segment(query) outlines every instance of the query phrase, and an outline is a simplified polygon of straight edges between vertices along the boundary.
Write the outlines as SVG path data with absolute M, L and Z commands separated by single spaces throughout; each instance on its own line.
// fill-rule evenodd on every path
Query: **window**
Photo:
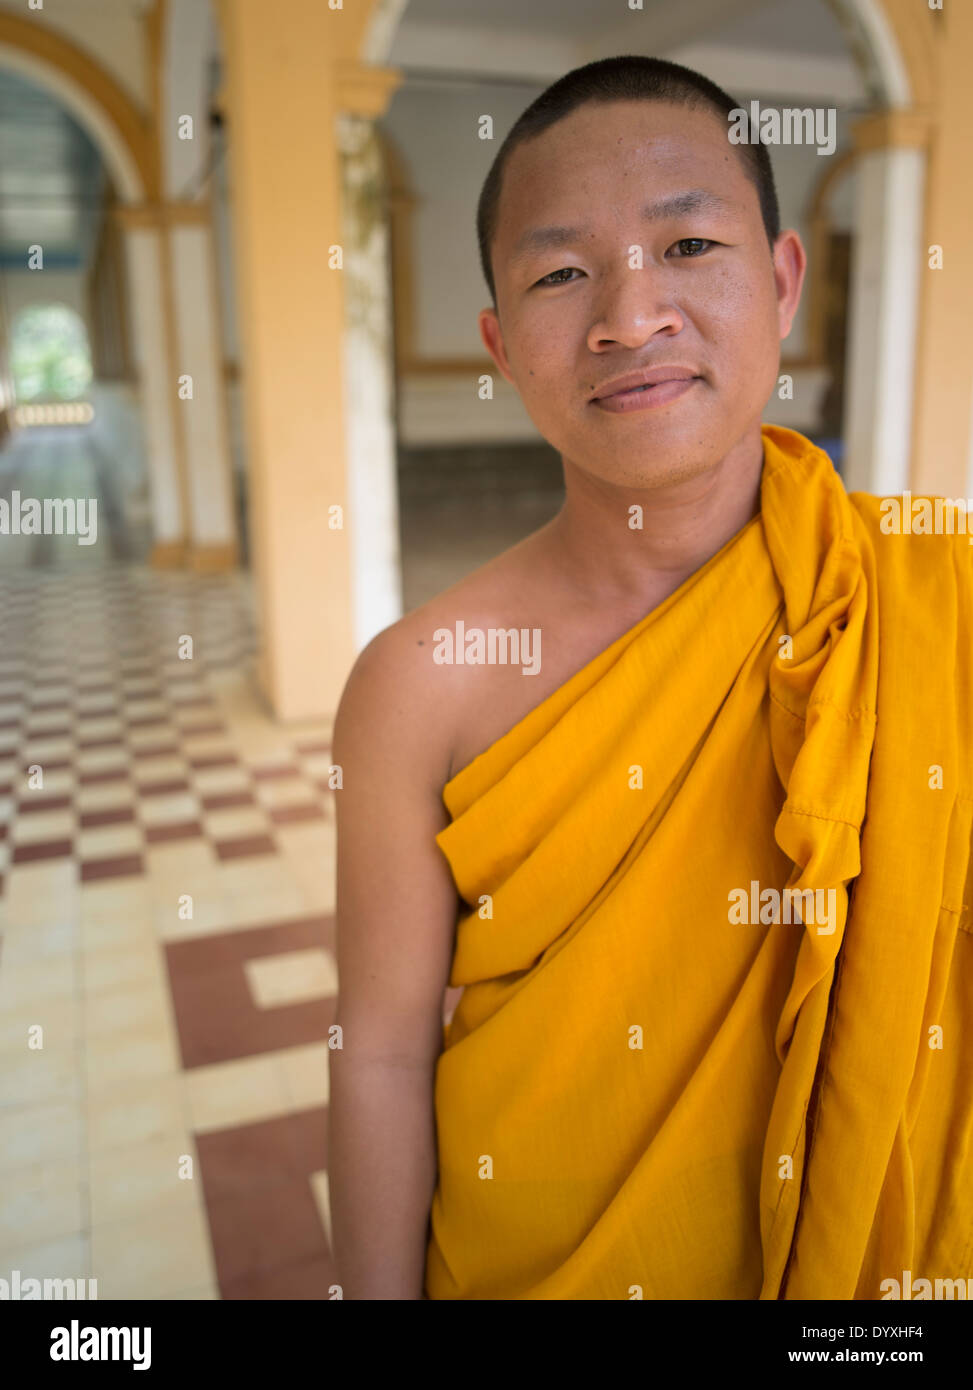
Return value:
M 91 355 L 84 323 L 75 311 L 63 304 L 33 305 L 22 310 L 14 321 L 11 338 L 10 363 L 17 403 L 73 401 L 82 400 L 92 379 Z

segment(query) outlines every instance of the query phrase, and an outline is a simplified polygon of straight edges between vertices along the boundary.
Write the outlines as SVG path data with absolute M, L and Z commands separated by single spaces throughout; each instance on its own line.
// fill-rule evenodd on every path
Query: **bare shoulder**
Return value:
M 428 774 L 431 782 L 441 787 L 448 778 L 455 733 L 464 718 L 471 679 L 469 666 L 437 664 L 433 658 L 437 632 L 451 630 L 460 619 L 470 626 L 487 627 L 515 623 L 523 611 L 527 592 L 537 595 L 543 572 L 546 528 L 541 528 L 377 634 L 359 655 L 345 685 L 335 724 L 335 745 L 355 738 L 357 731 L 389 756 L 392 749 Z
M 481 707 L 497 705 L 493 671 L 477 671 L 489 683 L 471 681 L 469 667 L 435 662 L 436 631 L 462 618 L 471 621 L 505 611 L 524 587 L 522 575 L 533 568 L 522 543 L 379 633 L 360 654 L 345 685 L 336 717 L 331 757 L 342 768 L 342 789 L 336 803 L 336 907 L 340 1018 L 348 1036 L 359 1036 L 358 1057 L 431 1069 L 442 1047 L 442 1009 L 454 943 L 458 895 L 450 866 L 436 838 L 450 820 L 443 796 L 461 729 L 483 742 Z

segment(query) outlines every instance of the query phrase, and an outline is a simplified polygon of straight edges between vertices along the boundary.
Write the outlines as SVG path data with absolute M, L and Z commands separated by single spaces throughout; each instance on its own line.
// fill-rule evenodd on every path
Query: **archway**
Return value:
M 47 28 L 5 13 L 0 13 L 0 63 L 44 88 L 70 112 L 89 135 L 103 157 L 122 202 L 138 203 L 156 195 L 157 175 L 149 123 L 118 84 L 96 61 Z
M 138 395 L 121 406 L 122 434 L 145 453 L 150 484 L 156 557 L 183 556 L 186 507 L 170 393 L 169 328 L 165 292 L 165 258 L 157 212 L 160 187 L 157 152 L 152 115 L 139 107 L 96 60 L 41 22 L 0 13 L 0 65 L 27 78 L 48 94 L 76 120 L 100 154 L 114 189 L 117 204 L 110 213 L 117 221 L 124 243 L 122 254 L 127 265 L 133 364 L 138 381 Z M 95 412 L 107 429 L 113 430 L 99 401 Z M 116 418 L 112 402 L 109 417 Z

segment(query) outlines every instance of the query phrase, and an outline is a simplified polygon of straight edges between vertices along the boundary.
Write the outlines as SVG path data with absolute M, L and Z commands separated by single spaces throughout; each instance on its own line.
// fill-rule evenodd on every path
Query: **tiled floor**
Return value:
M 321 1298 L 333 1280 L 328 1238 L 325 1126 L 327 1098 L 326 1034 L 334 1009 L 333 896 L 334 824 L 327 725 L 277 728 L 255 694 L 251 671 L 255 639 L 245 576 L 203 578 L 111 563 L 76 571 L 0 566 L 0 1276 L 97 1277 L 99 1298 Z

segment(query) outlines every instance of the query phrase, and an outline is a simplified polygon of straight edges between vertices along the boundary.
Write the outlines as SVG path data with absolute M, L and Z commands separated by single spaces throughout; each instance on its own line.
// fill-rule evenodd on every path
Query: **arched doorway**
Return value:
M 78 312 L 64 303 L 34 303 L 20 310 L 12 322 L 10 340 L 10 365 L 16 405 L 85 401 L 92 378 L 91 350 L 86 326 Z
M 158 173 L 151 121 L 107 70 L 82 50 L 46 25 L 0 12 L 0 69 L 40 94 L 48 106 L 64 113 L 76 126 L 106 171 L 104 234 L 115 266 L 106 268 L 107 279 L 125 279 L 131 298 L 118 312 L 123 316 L 128 397 L 124 389 L 96 402 L 96 415 L 112 437 L 144 458 L 149 482 L 152 533 L 155 549 L 182 551 L 185 510 L 170 397 L 164 271 L 160 229 L 144 210 L 158 199 Z
M 5 13 L 0 13 L 0 66 L 20 74 L 50 94 L 74 117 L 100 152 L 122 203 L 139 203 L 156 193 L 156 182 L 151 140 L 146 121 L 127 95 L 100 65 L 49 29 Z

